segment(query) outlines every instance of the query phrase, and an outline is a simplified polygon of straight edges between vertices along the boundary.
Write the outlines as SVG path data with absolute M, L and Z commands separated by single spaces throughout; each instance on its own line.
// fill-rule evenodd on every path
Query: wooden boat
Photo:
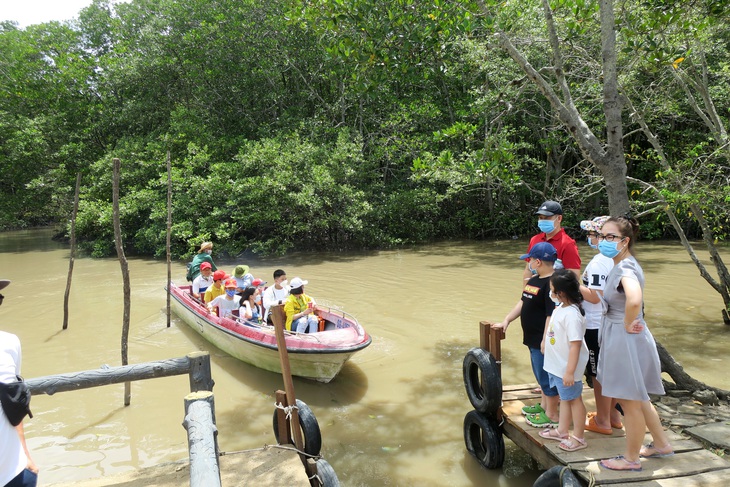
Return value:
M 281 370 L 274 327 L 240 319 L 220 318 L 213 314 L 191 294 L 191 286 L 178 286 L 173 283 L 170 288 L 172 310 L 193 329 L 214 345 L 237 359 L 263 369 L 280 373 Z M 365 348 L 371 343 L 371 339 L 355 318 L 341 311 L 317 305 L 315 314 L 325 320 L 324 331 L 308 334 L 302 334 L 285 331 L 285 340 L 293 375 L 329 383 L 338 373 L 344 364 L 353 354 Z

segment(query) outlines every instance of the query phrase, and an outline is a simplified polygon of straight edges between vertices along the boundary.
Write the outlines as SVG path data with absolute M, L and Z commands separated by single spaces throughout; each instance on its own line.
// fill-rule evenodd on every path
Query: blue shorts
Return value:
M 549 377 L 550 385 L 556 388 L 562 401 L 570 401 L 581 396 L 583 387 L 582 381 L 576 381 L 573 386 L 567 387 L 563 385 L 563 379 L 553 374 L 548 373 Z
M 37 481 L 38 475 L 26 468 L 13 479 L 4 486 L 7 487 L 34 487 L 37 485 Z
M 530 351 L 532 369 L 535 377 L 542 390 L 544 395 L 550 397 L 558 396 L 558 390 L 550 385 L 549 374 L 543 369 L 544 361 L 544 356 L 539 348 L 528 347 Z

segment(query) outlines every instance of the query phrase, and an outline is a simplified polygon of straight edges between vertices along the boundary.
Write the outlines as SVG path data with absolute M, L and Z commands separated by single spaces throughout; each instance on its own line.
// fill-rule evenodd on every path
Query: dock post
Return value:
M 212 377 L 210 357 L 209 352 L 205 351 L 199 351 L 188 354 L 187 357 L 190 363 L 189 373 L 190 389 L 191 392 L 206 391 L 212 391 L 214 384 Z
M 213 393 L 209 391 L 202 391 L 189 394 L 185 398 L 185 416 L 183 424 L 188 434 L 190 465 L 190 487 L 220 487 L 221 483 L 217 439 L 217 430 L 214 420 L 214 404 Z
M 501 342 L 505 337 L 504 331 L 500 329 L 495 329 L 490 326 L 494 323 L 487 321 L 481 321 L 479 324 L 480 348 L 492 354 L 496 362 L 501 378 Z
M 283 409 L 276 408 L 277 420 L 277 428 L 279 435 L 279 442 L 282 444 L 293 444 L 293 442 L 290 433 L 290 429 L 287 422 L 286 415 Z M 276 392 L 276 402 L 286 408 L 288 405 L 286 394 L 284 391 L 278 390 Z

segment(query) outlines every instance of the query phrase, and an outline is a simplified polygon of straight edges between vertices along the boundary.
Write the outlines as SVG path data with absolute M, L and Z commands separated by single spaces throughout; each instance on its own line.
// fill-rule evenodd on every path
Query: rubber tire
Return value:
M 582 485 L 573 473 L 571 469 L 565 466 L 558 465 L 549 469 L 539 476 L 534 483 L 532 487 L 581 487 Z M 560 472 L 565 468 L 561 481 Z
M 340 487 L 340 483 L 338 478 L 332 466 L 324 459 L 321 458 L 316 461 L 317 472 L 317 476 L 319 477 L 322 487 Z
M 298 413 L 304 444 L 303 451 L 308 454 L 314 456 L 318 456 L 321 449 L 322 441 L 320 429 L 316 418 L 308 405 L 297 398 L 296 402 L 298 409 Z M 273 415 L 273 430 L 277 443 L 279 443 L 279 437 L 277 415 L 276 409 Z M 290 429 L 291 437 L 294 439 L 293 430 Z
M 494 469 L 499 468 L 503 465 L 505 457 L 505 448 L 504 441 L 501 430 L 496 420 L 488 418 L 483 414 L 477 411 L 469 411 L 464 418 L 464 438 L 467 451 L 484 467 L 488 469 Z
M 474 348 L 468 351 L 463 362 L 463 377 L 467 395 L 474 409 L 491 417 L 495 417 L 502 403 L 502 381 L 498 366 L 492 354 L 480 348 Z

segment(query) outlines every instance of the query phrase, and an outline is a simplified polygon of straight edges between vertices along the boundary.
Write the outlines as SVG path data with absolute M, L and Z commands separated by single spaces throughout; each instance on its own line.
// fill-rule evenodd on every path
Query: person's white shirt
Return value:
M 275 284 L 266 289 L 263 294 L 262 299 L 265 310 L 265 314 L 263 318 L 264 323 L 266 323 L 272 307 L 285 302 L 289 295 L 289 286 L 283 286 L 281 289 L 277 289 Z
M 200 274 L 194 279 L 192 286 L 192 292 L 195 294 L 201 294 L 201 288 L 203 292 L 214 283 L 212 274 L 206 277 Z
M 28 461 L 17 430 L 10 422 L 0 406 L 0 485 L 5 485 L 26 468 Z M 17 380 L 15 376 L 20 375 L 21 355 L 20 341 L 16 335 L 0 331 L 0 382 L 13 382 Z

